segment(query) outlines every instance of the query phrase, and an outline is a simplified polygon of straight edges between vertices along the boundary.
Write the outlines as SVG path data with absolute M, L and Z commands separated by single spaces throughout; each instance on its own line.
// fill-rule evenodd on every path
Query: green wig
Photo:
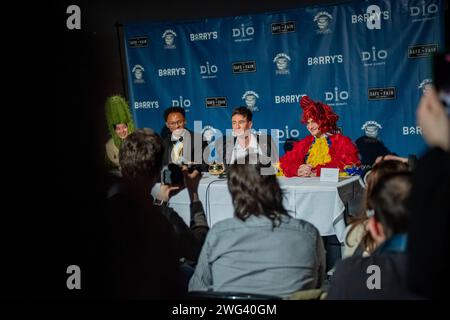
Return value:
M 116 134 L 115 129 L 115 124 L 125 123 L 128 128 L 128 135 L 134 131 L 134 124 L 128 104 L 122 96 L 115 95 L 108 98 L 105 105 L 105 110 L 108 129 L 116 147 L 120 149 L 122 139 Z

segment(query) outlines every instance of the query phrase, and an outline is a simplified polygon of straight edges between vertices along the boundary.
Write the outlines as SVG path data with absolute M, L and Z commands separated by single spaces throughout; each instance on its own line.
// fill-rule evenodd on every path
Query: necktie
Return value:
M 173 147 L 171 155 L 172 162 L 179 165 L 182 159 L 183 149 L 183 143 L 180 141 L 182 139 L 180 138 L 181 139 L 177 141 L 175 141 Z

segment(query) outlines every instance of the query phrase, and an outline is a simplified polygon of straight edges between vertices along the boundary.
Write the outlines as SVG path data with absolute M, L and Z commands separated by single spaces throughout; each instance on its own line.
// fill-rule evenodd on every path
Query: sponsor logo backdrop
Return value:
M 246 106 L 254 111 L 254 129 L 275 129 L 280 142 L 280 153 L 284 153 L 282 146 L 287 138 L 299 139 L 307 136 L 307 130 L 299 121 L 301 111 L 298 103 L 303 94 L 330 104 L 340 117 L 338 124 L 345 134 L 354 140 L 365 134 L 362 125 L 368 121 L 379 123 L 382 129 L 377 135 L 389 149 L 401 155 L 422 152 L 425 146 L 415 120 L 415 111 L 423 90 L 424 79 L 431 79 L 431 55 L 444 47 L 444 13 L 442 0 L 399 1 L 383 0 L 379 1 L 356 1 L 340 5 L 303 8 L 263 14 L 177 22 L 124 24 L 124 34 L 130 104 L 138 127 L 151 127 L 160 132 L 164 126 L 163 111 L 171 105 L 185 107 L 189 129 L 194 129 L 193 120 L 203 120 L 203 126 L 210 126 L 223 132 L 231 126 L 231 112 L 235 106 Z

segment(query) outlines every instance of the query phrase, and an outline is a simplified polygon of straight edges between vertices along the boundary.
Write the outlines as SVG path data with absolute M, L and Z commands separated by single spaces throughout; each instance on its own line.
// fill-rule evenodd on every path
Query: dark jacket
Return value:
M 223 163 L 227 165 L 231 164 L 232 155 L 237 138 L 233 136 L 224 136 L 222 139 L 218 139 L 216 143 L 217 158 L 219 162 Z M 262 152 L 266 157 L 271 158 L 271 162 L 274 163 L 278 162 L 279 156 L 278 149 L 270 135 L 263 135 L 255 134 L 256 136 L 258 145 Z
M 411 212 L 409 234 L 408 253 L 409 257 L 408 272 L 408 280 L 411 290 L 425 298 L 445 298 L 448 294 L 449 282 L 448 265 L 450 250 L 450 154 L 437 147 L 428 151 L 420 160 L 413 176 L 413 184 L 409 199 L 409 204 Z
M 130 185 L 119 179 L 112 185 L 107 196 L 109 204 L 114 212 L 120 209 L 126 213 L 128 209 L 131 211 L 136 204 L 140 205 L 136 208 L 153 216 L 166 217 L 165 221 L 170 223 L 171 232 L 174 242 L 178 259 L 184 258 L 192 262 L 196 262 L 209 229 L 202 203 L 199 201 L 191 203 L 190 208 L 191 213 L 190 226 L 187 225 L 174 209 L 166 206 L 158 206 L 153 204 L 153 199 L 150 194 L 140 195 L 145 188 L 140 188 L 135 185 Z M 127 205 L 122 204 L 126 200 Z M 131 206 L 129 209 L 125 206 Z
M 204 161 L 203 156 L 204 152 L 208 152 L 207 149 L 207 142 L 202 140 L 202 135 L 195 133 L 190 130 L 186 129 L 187 131 L 183 139 L 183 156 L 187 161 L 196 163 L 200 165 L 202 171 L 207 171 L 209 165 Z M 173 148 L 174 144 L 171 140 L 171 133 L 163 139 L 164 147 L 163 161 L 162 165 L 164 166 L 171 163 L 171 155 Z M 189 135 L 190 139 L 186 138 L 186 135 Z M 185 151 L 189 149 L 189 152 Z
M 169 298 L 176 296 L 179 292 L 177 280 L 179 276 L 179 256 L 174 229 L 166 219 L 153 204 L 150 197 L 146 195 L 145 188 L 138 185 L 132 185 L 116 182 L 110 190 L 105 202 L 105 210 L 98 213 L 92 212 L 102 216 L 102 223 L 98 231 L 98 239 L 101 244 L 96 258 L 99 262 L 98 274 L 87 274 L 98 286 L 97 290 L 100 297 L 112 298 L 141 299 Z
M 327 299 L 334 300 L 368 300 L 381 299 L 385 300 L 400 299 L 417 299 L 418 297 L 407 289 L 407 266 L 406 239 L 403 240 L 402 248 L 398 248 L 395 243 L 403 235 L 397 235 L 387 241 L 374 251 L 372 255 L 367 257 L 353 256 L 343 260 L 338 263 L 334 272 L 328 292 Z M 373 282 L 371 277 L 377 273 L 369 266 L 375 266 L 379 268 L 380 282 L 380 288 L 369 289 L 368 282 L 372 284 Z
M 202 203 L 198 201 L 190 204 L 190 211 L 191 217 L 190 222 L 190 226 L 187 226 L 183 219 L 178 214 L 174 209 L 166 206 L 161 206 L 161 212 L 168 220 L 174 229 L 177 240 L 180 256 L 192 262 L 196 263 L 198 259 L 199 255 L 209 229 Z

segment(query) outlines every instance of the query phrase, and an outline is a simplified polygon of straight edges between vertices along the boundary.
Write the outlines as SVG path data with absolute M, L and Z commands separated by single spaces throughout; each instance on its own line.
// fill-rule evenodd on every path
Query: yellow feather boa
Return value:
M 331 157 L 329 153 L 329 149 L 327 141 L 326 136 L 323 136 L 319 138 L 316 138 L 311 147 L 309 151 L 309 152 L 306 163 L 310 165 L 314 168 L 318 165 L 323 165 L 331 161 Z

